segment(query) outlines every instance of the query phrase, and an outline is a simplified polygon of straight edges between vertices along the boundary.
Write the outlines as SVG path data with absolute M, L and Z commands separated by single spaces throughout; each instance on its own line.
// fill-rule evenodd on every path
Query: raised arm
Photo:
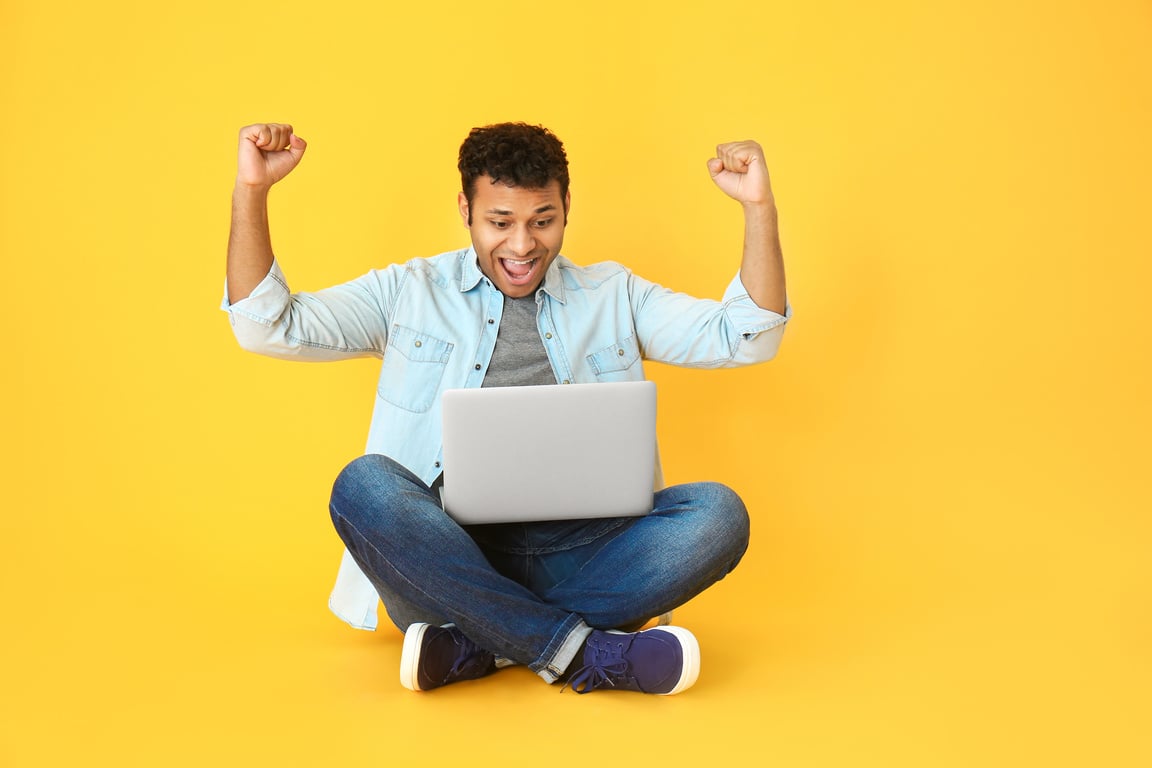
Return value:
M 232 200 L 232 212 L 227 261 L 228 302 L 234 303 L 248 296 L 268 274 L 274 260 L 268 221 L 268 193 L 272 186 L 293 170 L 300 161 L 306 148 L 306 142 L 294 134 L 291 124 L 268 123 L 247 126 L 241 129 L 239 137 L 238 170 Z
M 751 298 L 760 307 L 784 315 L 786 306 L 785 278 L 782 251 L 779 239 L 776 207 L 762 148 L 753 140 L 719 144 L 715 157 L 708 161 L 708 168 L 713 180 L 719 188 L 742 205 L 744 214 L 744 243 L 740 271 L 741 279 Z

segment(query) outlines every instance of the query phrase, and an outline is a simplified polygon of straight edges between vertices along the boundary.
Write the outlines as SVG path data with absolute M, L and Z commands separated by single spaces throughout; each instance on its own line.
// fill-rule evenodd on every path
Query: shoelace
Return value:
M 591 660 L 572 675 L 567 684 L 578 694 L 585 694 L 605 684 L 616 686 L 613 678 L 622 677 L 627 673 L 630 664 L 624 656 L 625 642 L 600 642 L 592 641 L 589 646 L 593 652 Z
M 458 648 L 454 662 L 447 675 L 449 679 L 471 670 L 477 663 L 482 662 L 485 651 L 481 647 L 458 632 L 453 632 L 453 639 Z

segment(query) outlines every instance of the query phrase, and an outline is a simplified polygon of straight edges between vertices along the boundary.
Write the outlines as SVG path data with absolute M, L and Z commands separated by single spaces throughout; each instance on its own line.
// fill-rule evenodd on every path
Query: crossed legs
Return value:
M 645 517 L 602 521 L 541 523 L 518 526 L 460 526 L 444 513 L 436 493 L 409 471 L 385 455 L 369 454 L 352 461 L 335 480 L 330 508 L 335 528 L 356 561 L 377 589 L 393 622 L 403 631 L 412 623 L 454 624 L 463 635 L 483 649 L 532 669 L 549 683 L 562 677 L 593 630 L 636 626 L 683 603 L 723 577 L 737 565 L 748 544 L 749 524 L 744 504 L 730 489 L 716 483 L 695 483 L 667 488 L 655 494 L 653 511 Z

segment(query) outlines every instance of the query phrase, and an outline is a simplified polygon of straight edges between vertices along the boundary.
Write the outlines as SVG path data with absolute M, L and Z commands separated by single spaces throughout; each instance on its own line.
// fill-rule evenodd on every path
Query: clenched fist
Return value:
M 307 145 L 303 139 L 295 135 L 290 124 L 266 123 L 247 126 L 241 129 L 239 139 L 237 185 L 256 188 L 268 188 L 291 172 L 301 160 Z
M 742 203 L 749 204 L 775 204 L 770 184 L 768 171 L 762 149 L 756 141 L 748 140 L 717 145 L 716 156 L 708 161 L 708 168 L 713 180 L 719 188 L 731 197 Z

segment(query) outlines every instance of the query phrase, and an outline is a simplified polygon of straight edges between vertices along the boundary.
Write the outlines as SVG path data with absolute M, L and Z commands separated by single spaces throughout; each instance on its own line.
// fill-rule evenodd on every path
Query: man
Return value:
M 400 682 L 414 691 L 481 677 L 507 664 L 525 664 L 548 683 L 564 680 L 579 693 L 608 688 L 675 694 L 696 682 L 700 660 L 697 641 L 687 629 L 661 625 L 637 632 L 652 617 L 665 615 L 732 571 L 748 546 L 748 515 L 739 497 L 719 483 L 696 483 L 657 490 L 652 512 L 644 517 L 461 527 L 443 512 L 436 490 L 442 479 L 439 396 L 446 388 L 642 380 L 642 358 L 701 368 L 765 362 L 776 354 L 788 313 L 775 207 L 762 149 L 752 140 L 720 145 L 707 166 L 715 184 L 743 208 L 744 244 L 740 270 L 721 302 L 696 299 L 653 285 L 612 261 L 580 267 L 559 254 L 571 204 L 567 159 L 561 142 L 543 127 L 512 123 L 474 129 L 460 147 L 458 211 L 471 236 L 471 248 L 396 264 L 320 292 L 291 294 L 271 248 L 267 207 L 268 191 L 300 162 L 307 145 L 287 124 L 256 124 L 241 129 L 224 304 L 243 348 L 286 359 L 331 360 L 372 355 L 383 361 L 366 454 L 348 465 L 335 482 L 329 510 L 347 550 L 330 604 L 336 613 L 357 627 L 374 628 L 378 598 L 404 636 Z M 542 427 L 523 438 L 541 443 L 564 439 Z

